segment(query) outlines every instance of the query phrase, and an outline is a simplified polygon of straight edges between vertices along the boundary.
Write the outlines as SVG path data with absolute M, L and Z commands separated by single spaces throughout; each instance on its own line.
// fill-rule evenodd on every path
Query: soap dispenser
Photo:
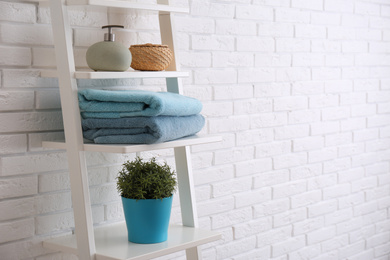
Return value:
M 132 57 L 130 50 L 121 44 L 122 43 L 115 42 L 115 34 L 112 33 L 112 28 L 124 28 L 124 26 L 118 25 L 107 25 L 102 27 L 102 29 L 108 28 L 108 33 L 105 33 L 104 37 L 104 41 L 96 43 L 89 47 L 86 54 L 86 60 L 88 65 L 92 70 L 99 71 L 124 71 L 128 70 L 131 64 Z

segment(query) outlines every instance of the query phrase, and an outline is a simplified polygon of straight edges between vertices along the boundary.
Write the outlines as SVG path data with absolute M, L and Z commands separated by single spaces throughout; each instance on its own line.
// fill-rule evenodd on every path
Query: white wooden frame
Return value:
M 179 191 L 183 225 L 191 227 L 198 227 L 198 219 L 196 206 L 191 161 L 191 156 L 190 149 L 187 145 L 183 147 L 178 147 L 174 149 L 176 166 L 178 178 Z M 180 69 L 175 50 L 174 39 L 174 31 L 175 33 L 173 18 L 170 13 L 159 13 L 159 20 L 162 44 L 168 45 L 175 55 L 173 60 L 167 69 L 169 71 L 180 71 Z M 183 94 L 183 89 L 182 80 L 179 78 L 166 78 L 167 91 Z M 201 259 L 201 251 L 197 248 L 191 248 L 186 250 L 187 259 L 192 260 Z M 169 0 L 157 0 L 158 4 L 164 4 L 169 5 Z
M 80 114 L 78 105 L 77 88 L 77 83 L 73 76 L 75 72 L 75 66 L 72 45 L 71 29 L 69 25 L 67 9 L 65 7 L 62 0 L 50 0 L 51 16 L 56 56 L 57 64 L 58 76 L 60 91 L 62 111 L 66 143 L 66 147 L 72 193 L 72 201 L 74 212 L 75 230 L 77 238 L 78 255 L 80 259 L 89 259 L 93 260 L 96 252 L 93 229 L 93 225 L 88 180 L 88 175 L 85 156 L 85 152 L 80 149 L 83 143 Z
M 47 248 L 58 249 L 77 254 L 82 260 L 120 259 L 102 254 L 97 254 L 91 208 L 85 150 L 108 152 L 137 152 L 160 147 L 173 147 L 174 151 L 178 178 L 180 201 L 182 212 L 183 229 L 174 229 L 185 233 L 189 236 L 197 237 L 195 242 L 184 242 L 191 246 L 170 245 L 148 256 L 157 256 L 163 253 L 170 253 L 174 250 L 186 250 L 187 259 L 193 260 L 202 258 L 197 245 L 217 240 L 221 236 L 215 233 L 186 229 L 184 227 L 196 228 L 198 224 L 191 164 L 191 157 L 189 144 L 194 144 L 221 141 L 220 137 L 203 138 L 193 137 L 164 144 L 152 146 L 143 145 L 139 146 L 128 146 L 114 145 L 102 146 L 83 143 L 83 139 L 80 121 L 81 121 L 78 102 L 76 78 L 87 78 L 91 79 L 106 78 L 142 77 L 147 75 L 142 72 L 126 72 L 122 74 L 107 72 L 76 72 L 72 46 L 72 34 L 68 19 L 66 4 L 85 4 L 104 5 L 112 7 L 121 7 L 159 11 L 159 17 L 162 43 L 168 45 L 175 54 L 173 21 L 170 11 L 182 12 L 183 8 L 169 8 L 169 0 L 158 0 L 158 6 L 153 8 L 143 4 L 129 4 L 124 1 L 92 0 L 49 0 L 51 13 L 54 40 L 57 63 L 57 72 L 41 73 L 49 77 L 57 76 L 59 80 L 63 120 L 66 142 L 45 142 L 44 147 L 65 148 L 67 153 L 70 176 L 75 225 L 75 240 L 72 235 L 43 243 Z M 175 58 L 166 72 L 159 72 L 148 74 L 147 77 L 166 77 L 167 91 L 183 94 L 183 86 L 180 78 L 178 78 L 189 74 L 179 72 L 179 66 Z M 141 256 L 129 259 L 150 259 Z M 105 234 L 104 230 L 99 232 Z

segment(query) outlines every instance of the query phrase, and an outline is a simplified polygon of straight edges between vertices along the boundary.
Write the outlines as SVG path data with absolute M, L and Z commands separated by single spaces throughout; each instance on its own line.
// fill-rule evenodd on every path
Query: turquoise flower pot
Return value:
M 154 199 L 140 200 L 130 199 L 122 197 L 122 200 L 125 217 L 128 233 L 128 241 L 135 243 L 144 244 L 160 243 L 166 241 L 168 237 L 168 230 L 171 211 L 172 203 L 172 196 L 164 199 Z

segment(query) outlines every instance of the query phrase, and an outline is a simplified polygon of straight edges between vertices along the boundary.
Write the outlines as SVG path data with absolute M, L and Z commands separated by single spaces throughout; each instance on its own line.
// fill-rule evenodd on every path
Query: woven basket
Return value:
M 131 68 L 136 70 L 149 71 L 158 71 L 165 70 L 169 65 L 173 58 L 173 52 L 169 49 L 167 45 L 158 45 L 147 43 L 149 44 L 131 45 L 130 50 L 132 57 Z

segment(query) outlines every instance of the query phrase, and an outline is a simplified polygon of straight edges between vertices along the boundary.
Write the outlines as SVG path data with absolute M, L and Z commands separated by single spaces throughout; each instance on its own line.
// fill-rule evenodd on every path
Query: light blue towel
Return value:
M 116 91 L 88 89 L 79 90 L 79 102 L 82 118 L 118 118 L 138 116 L 158 116 L 162 115 L 167 116 L 185 116 L 197 114 L 202 110 L 202 104 L 199 100 L 174 93 L 166 92 L 157 92 L 138 90 L 120 90 Z
M 134 117 L 114 119 L 82 119 L 83 134 L 86 139 L 92 140 L 96 143 L 105 144 L 148 144 L 165 142 L 196 134 L 198 132 L 202 129 L 205 123 L 204 117 L 199 114 L 195 115 L 178 117 L 170 116 L 146 117 Z

